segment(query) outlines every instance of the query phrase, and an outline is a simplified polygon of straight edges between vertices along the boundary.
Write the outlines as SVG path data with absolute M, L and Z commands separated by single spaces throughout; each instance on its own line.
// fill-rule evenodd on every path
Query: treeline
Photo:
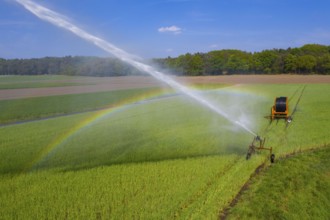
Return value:
M 296 74 L 330 74 L 330 46 L 314 44 L 308 44 L 298 48 L 278 49 L 266 50 L 259 52 L 251 53 L 238 50 L 223 50 L 211 51 L 207 53 L 198 53 L 192 54 L 188 53 L 174 58 L 169 57 L 160 59 L 153 60 L 160 68 L 169 69 L 171 74 L 192 76 L 209 75 L 242 74 L 277 74 L 281 73 Z M 48 57 L 37 59 L 0 59 L 0 75 L 41 75 L 45 74 L 62 75 L 104 76 L 116 76 L 139 75 L 144 74 L 131 66 L 115 58 L 84 57 L 80 56 L 68 56 L 64 57 Z
M 169 57 L 164 59 L 157 59 L 156 61 L 164 68 L 169 68 L 175 71 L 176 74 L 183 75 L 197 76 L 202 75 L 214 75 L 237 74 L 276 74 L 280 73 L 305 74 L 330 74 L 330 46 L 327 46 L 315 44 L 308 44 L 298 48 L 279 49 L 265 50 L 261 52 L 250 53 L 238 50 L 223 50 L 213 51 L 206 53 L 187 54 L 174 58 Z
M 64 57 L 48 57 L 36 59 L 0 59 L 0 75 L 42 75 L 46 74 L 59 75 L 66 75 L 95 76 L 125 76 L 130 75 L 145 74 L 140 72 L 135 68 L 123 62 L 118 59 L 112 58 L 89 57 L 77 56 L 74 57 L 70 56 Z

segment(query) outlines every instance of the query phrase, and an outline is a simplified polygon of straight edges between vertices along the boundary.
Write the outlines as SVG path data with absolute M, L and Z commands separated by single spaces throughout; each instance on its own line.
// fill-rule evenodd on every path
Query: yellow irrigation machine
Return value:
M 288 98 L 286 97 L 276 97 L 274 103 L 274 104 L 271 108 L 271 115 L 264 117 L 270 119 L 270 123 L 271 122 L 276 119 L 285 119 L 287 124 L 291 122 L 292 118 L 289 114 Z M 255 136 L 251 144 L 249 146 L 248 151 L 246 157 L 247 161 L 251 156 L 252 154 L 259 150 L 267 150 L 270 152 L 270 156 L 269 156 L 271 163 L 274 163 L 275 159 L 275 154 L 272 153 L 272 147 L 265 147 L 265 139 L 263 139 L 259 136 Z
M 285 119 L 289 124 L 292 120 L 292 118 L 293 117 L 289 116 L 289 112 L 288 97 L 276 97 L 275 100 L 274 104 L 271 109 L 271 114 L 270 116 L 266 116 L 266 118 L 270 118 L 271 122 L 272 121 L 276 119 Z

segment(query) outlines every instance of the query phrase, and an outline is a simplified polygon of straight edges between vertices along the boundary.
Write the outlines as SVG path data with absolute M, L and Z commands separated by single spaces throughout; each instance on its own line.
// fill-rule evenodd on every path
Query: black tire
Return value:
M 275 154 L 271 154 L 270 160 L 272 164 L 273 163 L 275 162 Z

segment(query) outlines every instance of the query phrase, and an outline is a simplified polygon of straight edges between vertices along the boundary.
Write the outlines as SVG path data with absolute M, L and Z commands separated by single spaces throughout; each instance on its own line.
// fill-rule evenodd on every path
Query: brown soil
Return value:
M 88 77 L 84 80 L 79 79 L 75 80 L 70 80 L 70 82 L 85 83 L 90 83 L 91 85 L 68 86 L 62 87 L 40 88 L 14 89 L 0 90 L 0 100 L 25 98 L 34 97 L 49 96 L 71 94 L 89 93 L 98 92 L 118 90 L 139 88 L 162 87 L 166 87 L 166 85 L 151 77 L 145 76 L 129 76 L 127 77 Z M 257 83 L 255 84 L 274 83 L 282 84 L 297 83 L 330 83 L 330 76 L 312 75 L 231 75 L 229 76 L 211 76 L 189 77 L 175 77 L 175 79 L 184 84 L 250 84 Z

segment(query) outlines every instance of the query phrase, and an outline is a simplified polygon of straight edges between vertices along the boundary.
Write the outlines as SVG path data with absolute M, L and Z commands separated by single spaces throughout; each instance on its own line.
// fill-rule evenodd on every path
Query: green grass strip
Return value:
M 322 149 L 302 153 L 293 157 L 279 161 L 274 165 L 269 168 L 253 179 L 248 191 L 245 192 L 238 203 L 230 212 L 229 219 L 330 219 L 330 162 L 329 158 L 330 154 L 330 146 Z
M 56 82 L 24 82 L 20 83 L 1 83 L 0 85 L 0 89 L 14 89 L 33 88 L 40 88 L 55 87 L 74 86 L 87 85 L 91 85 L 88 83 L 74 83 Z
M 157 92 L 158 89 L 152 88 L 145 88 L 143 89 L 120 90 L 116 91 L 81 94 L 74 94 L 57 96 L 39 97 L 14 100 L 4 100 L 0 101 L 0 124 L 6 124 L 26 120 L 31 120 L 45 118 L 52 116 L 82 112 L 108 107 L 112 105 L 116 105 L 125 101 L 126 100 L 133 100 L 135 96 L 136 99 L 151 92 Z

